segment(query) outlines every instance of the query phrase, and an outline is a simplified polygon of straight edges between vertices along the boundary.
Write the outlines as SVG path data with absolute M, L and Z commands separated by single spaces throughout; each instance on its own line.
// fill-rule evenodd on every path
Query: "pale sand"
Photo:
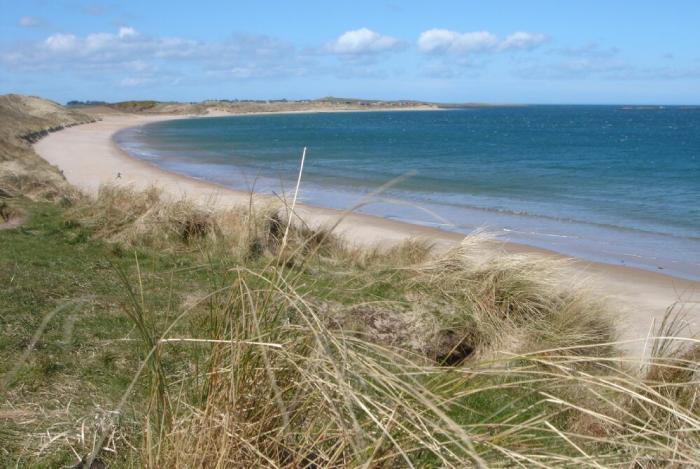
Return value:
M 186 197 L 211 207 L 230 207 L 248 203 L 250 194 L 162 170 L 150 164 L 133 158 L 118 148 L 113 141 L 113 136 L 118 130 L 160 120 L 182 118 L 187 116 L 104 115 L 101 122 L 74 127 L 51 134 L 33 146 L 40 156 L 61 169 L 69 182 L 83 191 L 95 195 L 102 184 L 128 185 L 136 189 L 143 189 L 156 185 L 175 197 Z M 645 339 L 653 325 L 660 323 L 666 309 L 676 301 L 684 301 L 689 326 L 684 335 L 690 337 L 700 331 L 700 283 L 637 269 L 590 262 L 575 258 L 569 270 L 572 279 L 585 281 L 594 292 L 607 300 L 613 312 L 618 315 L 620 339 L 629 342 L 624 347 L 633 356 L 642 356 L 645 349 Z M 430 239 L 440 251 L 454 245 L 462 239 L 463 235 L 355 213 L 345 216 L 338 229 L 351 242 L 364 245 L 394 243 L 411 237 Z M 302 219 L 313 225 L 332 223 L 339 218 L 339 211 L 315 207 L 303 206 L 297 209 Z M 551 252 L 514 244 L 506 244 L 507 251 L 536 252 L 544 256 L 560 256 Z

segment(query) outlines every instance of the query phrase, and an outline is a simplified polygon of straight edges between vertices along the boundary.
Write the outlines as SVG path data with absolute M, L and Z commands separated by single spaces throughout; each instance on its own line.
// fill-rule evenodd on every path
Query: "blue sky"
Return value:
M 0 91 L 39 95 L 63 102 L 72 99 L 118 100 L 151 98 L 165 100 L 313 98 L 329 95 L 381 99 L 416 99 L 447 102 L 700 104 L 700 1 L 495 1 L 274 1 L 162 1 L 0 0 Z

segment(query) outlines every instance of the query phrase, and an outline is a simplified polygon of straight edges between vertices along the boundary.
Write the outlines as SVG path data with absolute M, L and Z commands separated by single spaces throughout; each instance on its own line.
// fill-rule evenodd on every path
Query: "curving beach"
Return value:
M 106 184 L 126 185 L 138 189 L 158 186 L 174 197 L 186 197 L 214 209 L 249 203 L 250 194 L 166 171 L 130 156 L 116 146 L 113 140 L 115 133 L 126 128 L 167 119 L 182 119 L 183 115 L 162 115 L 154 116 L 110 114 L 103 116 L 99 122 L 70 128 L 50 135 L 35 144 L 35 150 L 42 157 L 62 170 L 68 182 L 89 194 L 96 194 L 100 186 Z M 581 259 L 574 259 L 569 268 L 573 281 L 584 281 L 598 294 L 609 302 L 613 311 L 618 311 L 620 339 L 630 342 L 624 347 L 633 355 L 642 355 L 647 347 L 644 340 L 652 328 L 660 322 L 667 308 L 677 302 L 687 305 L 689 328 L 685 331 L 692 335 L 700 324 L 699 312 L 696 306 L 700 298 L 700 283 L 640 269 L 591 262 Z M 435 243 L 437 249 L 445 249 L 458 243 L 464 236 L 436 229 L 360 214 L 345 214 L 338 230 L 350 241 L 364 245 L 394 243 L 407 238 L 423 238 Z M 309 224 L 318 225 L 335 222 L 341 215 L 340 211 L 310 206 L 300 206 L 297 213 Z M 510 243 L 502 245 L 507 251 L 535 253 L 539 255 L 563 257 L 555 253 L 517 244 Z M 256 194 L 257 199 L 265 198 Z

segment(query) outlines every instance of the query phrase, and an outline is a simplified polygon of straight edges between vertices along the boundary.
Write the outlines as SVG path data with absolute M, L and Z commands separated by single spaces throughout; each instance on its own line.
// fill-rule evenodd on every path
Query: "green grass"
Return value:
M 0 465 L 30 467 L 72 466 L 81 458 L 95 457 L 114 466 L 179 467 L 245 466 L 314 467 L 375 466 L 461 467 L 465 464 L 571 466 L 690 463 L 700 457 L 700 432 L 694 362 L 698 350 L 660 344 L 647 375 L 621 364 L 613 345 L 614 333 L 607 310 L 580 291 L 559 285 L 559 265 L 538 259 L 501 253 L 486 256 L 478 238 L 469 238 L 450 253 L 431 257 L 427 246 L 413 241 L 387 251 L 350 249 L 326 230 L 295 225 L 285 248 L 281 248 L 279 218 L 266 209 L 255 213 L 242 209 L 212 213 L 185 202 L 165 202 L 155 190 L 139 193 L 105 188 L 96 201 L 80 198 L 73 204 L 9 199 L 9 208 L 25 217 L 22 227 L 0 231 Z
M 30 434 L 51 423 L 65 421 L 60 431 L 70 428 L 81 419 L 114 407 L 123 394 L 142 358 L 142 354 L 131 342 L 122 340 L 132 338 L 133 325 L 125 313 L 125 286 L 117 271 L 122 271 L 131 282 L 136 276 L 136 258 L 139 263 L 144 290 L 148 291 L 148 307 L 158 312 L 158 321 L 165 323 L 171 318 L 183 286 L 193 291 L 209 288 L 209 277 L 199 269 L 193 269 L 195 256 L 167 254 L 146 250 L 122 250 L 101 241 L 91 240 L 92 232 L 67 216 L 67 210 L 56 205 L 23 201 L 14 205 L 31 215 L 21 228 L 0 231 L 0 330 L 0 374 L 5 379 L 29 344 L 31 338 L 46 316 L 59 308 L 63 308 L 50 321 L 25 362 L 7 384 L 0 413 L 9 442 L 0 451 L 0 466 L 10 465 Z M 60 440 L 36 457 L 28 450 L 28 460 L 40 466 L 74 460 L 74 455 Z M 2 417 L 11 411 L 23 417 L 19 419 Z M 140 406 L 138 398 L 130 401 L 137 410 Z M 138 387 L 137 396 L 144 396 L 143 387 Z M 84 452 L 92 448 L 77 445 Z M 23 425 L 20 421 L 32 421 Z
M 92 451 L 92 441 L 75 440 L 84 422 L 114 408 L 124 394 L 145 354 L 127 312 L 131 306 L 127 293 L 129 288 L 144 293 L 145 306 L 154 318 L 153 331 L 162 330 L 176 316 L 193 293 L 194 299 L 230 285 L 238 275 L 230 270 L 244 262 L 252 269 L 261 268 L 269 261 L 265 258 L 243 259 L 227 254 L 213 258 L 199 246 L 176 243 L 175 250 L 161 250 L 148 245 L 124 246 L 95 239 L 98 229 L 83 217 L 79 207 L 11 198 L 9 206 L 25 215 L 25 223 L 17 229 L 0 230 L 0 316 L 0 374 L 3 378 L 3 405 L 0 409 L 3 426 L 0 466 L 19 463 L 38 466 L 75 463 L 76 457 L 71 446 L 82 456 Z M 403 291 L 395 288 L 398 274 L 387 268 L 378 269 L 370 282 L 357 270 L 340 275 L 332 271 L 321 270 L 313 262 L 297 272 L 301 291 L 314 294 L 316 299 L 341 304 L 399 299 Z M 176 375 L 197 361 L 206 364 L 206 351 L 199 347 L 173 347 L 166 352 L 163 362 L 169 376 Z M 206 335 L 208 330 L 217 327 L 207 312 L 220 298 L 215 295 L 210 304 L 206 302 L 174 329 L 173 334 L 197 332 Z M 145 414 L 148 404 L 148 382 L 142 380 L 137 386 L 121 419 L 128 426 L 137 425 L 135 415 Z M 58 311 L 49 321 L 24 363 L 16 370 L 17 360 L 27 349 L 34 334 L 53 311 Z M 35 438 L 48 427 L 58 435 L 66 434 L 44 448 L 45 438 Z M 124 462 L 134 456 L 123 447 L 118 460 Z M 265 287 L 259 278 L 251 278 L 251 287 Z M 137 446 L 140 439 L 134 438 L 129 443 Z

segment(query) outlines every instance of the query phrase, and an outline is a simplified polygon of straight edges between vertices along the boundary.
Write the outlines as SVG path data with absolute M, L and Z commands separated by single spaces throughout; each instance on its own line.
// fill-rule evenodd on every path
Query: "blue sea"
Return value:
M 361 212 L 467 234 L 478 227 L 500 235 L 502 239 L 607 263 L 632 266 L 687 278 L 700 279 L 700 107 L 550 106 L 530 106 L 429 111 L 401 111 L 258 115 L 188 119 L 160 122 L 124 130 L 115 137 L 118 144 L 131 154 L 165 169 L 239 189 L 270 193 L 292 192 L 296 180 L 302 148 L 308 147 L 300 197 L 304 203 L 333 208 L 346 208 L 389 182 L 389 186 L 362 208 Z

